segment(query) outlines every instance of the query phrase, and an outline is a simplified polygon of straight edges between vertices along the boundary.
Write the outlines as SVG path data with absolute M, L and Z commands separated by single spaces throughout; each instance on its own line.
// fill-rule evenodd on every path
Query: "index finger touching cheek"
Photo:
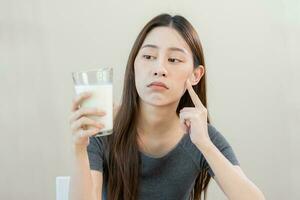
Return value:
M 189 94 L 190 94 L 190 96 L 196 108 L 203 108 L 204 106 L 196 93 L 193 88 L 191 83 L 190 83 L 189 79 L 187 79 L 186 84 L 187 89 Z

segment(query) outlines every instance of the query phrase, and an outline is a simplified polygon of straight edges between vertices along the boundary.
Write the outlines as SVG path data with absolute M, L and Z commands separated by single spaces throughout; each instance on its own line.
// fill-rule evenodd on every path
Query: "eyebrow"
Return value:
M 186 50 L 184 49 L 183 49 L 176 47 L 169 47 L 168 50 L 174 51 L 178 51 L 183 53 L 188 54 Z M 153 48 L 158 49 L 160 48 L 156 45 L 148 44 L 144 45 L 143 45 L 141 49 L 145 48 L 149 47 L 147 48 Z

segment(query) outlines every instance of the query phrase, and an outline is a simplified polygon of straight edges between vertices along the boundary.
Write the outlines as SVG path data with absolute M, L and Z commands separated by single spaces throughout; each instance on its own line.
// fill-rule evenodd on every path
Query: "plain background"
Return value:
M 140 0 L 132 1 L 107 1 L 93 0 L 87 1 L 47 0 L 0 0 L 0 126 L 1 130 L 0 151 L 0 199 L 18 199 L 51 200 L 55 199 L 55 177 L 69 175 L 71 166 L 71 140 L 68 121 L 71 104 L 74 93 L 71 76 L 71 71 L 82 70 L 104 66 L 114 66 L 114 97 L 116 102 L 120 102 L 125 68 L 129 52 L 137 35 L 146 22 L 156 15 L 165 12 L 184 15 L 193 25 L 199 34 L 204 50 L 207 65 L 209 110 L 213 124 L 227 139 L 233 147 L 241 163 L 241 167 L 247 175 L 264 193 L 267 199 L 278 200 L 286 199 L 293 200 L 300 199 L 299 188 L 299 141 L 300 98 L 299 91 L 299 48 L 299 0 L 273 0 L 181 1 L 177 0 L 153 1 Z M 221 200 L 226 198 L 213 180 L 209 188 L 209 199 Z

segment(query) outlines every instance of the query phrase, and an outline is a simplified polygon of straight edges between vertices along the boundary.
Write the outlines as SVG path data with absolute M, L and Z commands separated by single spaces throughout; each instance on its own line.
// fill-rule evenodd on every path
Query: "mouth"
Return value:
M 170 89 L 166 86 L 167 85 L 162 82 L 151 82 L 147 87 L 155 88 L 160 89 Z

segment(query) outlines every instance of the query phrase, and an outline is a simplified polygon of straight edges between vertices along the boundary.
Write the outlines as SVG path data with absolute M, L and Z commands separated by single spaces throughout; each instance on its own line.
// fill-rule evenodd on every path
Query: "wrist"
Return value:
M 209 142 L 201 143 L 200 145 L 200 143 L 196 145 L 199 150 L 204 154 L 209 152 L 215 148 L 215 145 L 211 142 L 213 141 L 207 141 Z
M 86 145 L 82 145 L 77 144 L 73 145 L 73 153 L 76 155 L 81 155 L 86 153 L 87 151 L 87 146 Z

